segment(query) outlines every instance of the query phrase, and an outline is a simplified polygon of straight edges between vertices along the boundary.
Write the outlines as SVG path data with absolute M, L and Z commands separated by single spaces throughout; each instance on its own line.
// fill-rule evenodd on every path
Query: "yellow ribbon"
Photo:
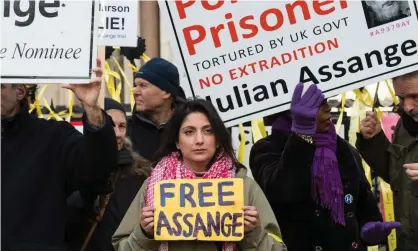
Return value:
M 128 66 L 132 69 L 133 73 L 135 73 L 139 71 L 139 69 L 135 66 L 132 64 L 128 64 Z
M 128 79 L 124 71 L 117 60 L 116 59 L 116 58 L 112 56 L 112 59 L 116 65 L 120 73 L 121 73 L 124 80 L 126 84 L 128 84 L 129 89 L 130 91 L 130 95 L 131 109 L 133 109 L 135 102 L 133 94 L 133 86 L 131 82 Z
M 105 79 L 108 91 L 111 98 L 119 102 L 120 103 L 121 102 L 121 98 L 120 96 L 122 87 L 122 83 L 120 75 L 116 72 L 111 70 L 109 65 L 108 62 L 105 62 L 105 68 L 104 66 L 105 72 Z M 117 80 L 117 84 L 115 89 L 114 78 Z
M 397 105 L 399 104 L 399 100 L 397 99 L 395 94 L 391 87 L 390 86 L 389 82 L 387 81 L 389 80 L 384 81 L 386 82 L 386 85 L 389 92 L 392 98 L 394 104 Z
M 268 233 L 269 237 L 270 236 L 275 240 L 280 243 L 283 243 L 282 239 L 278 236 L 271 233 Z
M 69 94 L 68 109 L 68 113 L 66 121 L 69 122 L 70 122 L 73 114 L 73 93 L 70 89 L 68 93 Z
M 43 99 L 44 103 L 44 105 L 48 110 L 50 113 L 50 117 L 49 115 L 48 120 L 52 117 L 56 119 L 58 121 L 62 121 L 63 119 L 57 114 L 52 110 L 47 101 L 44 97 Z M 62 112 L 61 113 L 62 115 Z M 64 113 L 65 115 L 65 112 Z
M 363 94 L 359 89 L 356 89 L 353 91 L 358 99 L 363 103 L 371 107 L 373 107 L 373 99 L 372 99 L 370 94 L 365 87 L 363 90 Z M 377 116 L 380 121 L 381 117 L 382 119 L 383 113 L 377 106 L 375 109 Z
M 40 101 L 46 89 L 49 85 L 50 84 L 45 84 L 42 88 L 41 90 L 35 98 L 34 104 L 30 106 L 29 114 L 30 113 L 31 113 L 35 108 L 38 116 L 38 118 L 43 118 L 43 114 L 42 113 L 40 104 L 39 99 Z
M 145 61 L 143 62 L 148 62 L 150 59 L 146 54 L 142 54 L 141 58 Z
M 346 95 L 346 93 L 343 93 L 342 95 L 341 102 L 341 106 L 340 113 L 336 126 L 336 130 L 337 134 L 339 133 L 342 125 L 343 116 L 345 107 Z
M 380 178 L 379 177 L 379 182 L 381 190 L 381 195 L 383 199 L 383 203 L 385 219 L 385 222 L 391 222 L 395 221 L 394 209 L 393 202 L 393 194 L 391 190 L 390 185 L 385 182 Z M 389 250 L 391 251 L 396 250 L 397 244 L 396 235 L 396 231 L 394 228 L 388 237 L 388 242 Z
M 52 118 L 54 116 L 58 116 L 60 117 L 60 121 L 63 121 L 63 118 L 62 117 L 67 115 L 68 114 L 66 110 L 65 111 L 61 111 L 57 113 L 50 114 L 48 118 L 46 119 L 48 120 Z
M 252 134 L 253 138 L 253 142 L 254 144 L 259 140 L 263 138 L 261 131 L 258 125 L 256 120 L 252 120 L 251 123 Z
M 238 155 L 237 153 L 238 161 L 242 164 L 243 164 L 245 159 L 245 145 L 246 139 L 244 129 L 242 124 L 239 124 L 239 130 L 240 140 L 240 144 L 238 150 Z
M 141 58 L 145 63 L 149 61 L 151 59 L 145 54 L 143 54 L 140 56 Z M 127 65 L 132 69 L 132 71 L 135 73 L 139 71 L 139 69 L 134 65 L 130 63 L 130 64 Z
M 263 138 L 267 137 L 267 132 L 265 127 L 264 120 L 263 118 L 259 118 L 261 119 L 257 119 L 256 121 Z
M 391 190 L 389 185 L 379 178 L 379 182 L 381 189 L 381 196 L 382 196 L 385 219 L 386 222 L 390 222 L 395 221 L 394 213 L 393 200 L 393 194 Z M 389 250 L 394 251 L 397 245 L 396 240 L 396 230 L 392 230 L 391 234 L 388 236 Z M 371 96 L 368 91 L 364 88 L 364 97 L 365 97 L 362 101 L 362 103 L 373 107 L 373 100 Z M 370 168 L 364 160 L 362 160 L 364 165 L 366 176 L 371 185 L 371 177 Z M 382 121 L 383 113 L 379 108 L 375 108 L 377 115 L 379 120 Z M 374 246 L 367 249 L 370 251 L 377 251 L 378 247 Z M 396 105 L 397 100 L 394 94 L 391 94 L 393 101 Z M 391 93 L 390 87 L 386 80 L 387 87 Z M 379 83 L 376 88 L 376 95 L 378 93 Z M 359 97 L 359 90 L 357 90 L 356 96 Z M 359 122 L 357 130 L 359 132 Z M 363 98 L 363 95 L 360 96 Z
M 108 73 L 111 71 L 109 63 L 106 61 L 105 60 L 104 69 L 104 76 L 108 91 L 110 96 L 113 96 L 114 94 L 115 87 L 114 86 L 113 79 L 112 79 L 110 74 Z
M 393 198 L 393 193 L 391 189 L 389 184 L 384 181 L 383 179 L 379 178 L 379 182 L 381 190 L 381 195 L 383 202 L 384 213 L 386 222 L 391 222 L 395 221 L 394 209 Z M 388 241 L 389 251 L 394 251 L 397 247 L 396 231 L 394 228 L 388 237 Z M 385 81 L 385 82 L 391 96 L 392 100 L 395 105 L 396 105 L 400 104 L 394 92 L 390 86 L 388 80 Z M 380 118 L 381 123 L 382 122 L 382 118 Z
M 361 101 L 358 97 L 354 102 L 353 107 L 352 106 L 353 111 L 352 115 L 350 119 L 349 138 L 349 142 L 354 148 L 357 137 L 356 133 L 360 131 L 360 123 L 361 117 L 365 117 L 365 102 Z M 370 185 L 371 185 L 371 189 L 373 190 L 371 175 L 371 170 L 367 163 L 362 159 L 363 166 L 365 174 Z M 379 251 L 378 246 L 371 246 L 366 249 L 369 251 Z

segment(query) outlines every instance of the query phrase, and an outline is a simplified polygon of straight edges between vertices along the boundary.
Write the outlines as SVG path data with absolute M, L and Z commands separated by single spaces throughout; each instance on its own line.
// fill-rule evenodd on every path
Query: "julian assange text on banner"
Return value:
M 293 90 L 298 82 L 318 84 L 327 97 L 331 96 L 418 69 L 417 43 L 418 39 L 417 1 L 397 1 L 386 4 L 381 1 L 240 1 L 236 0 L 224 1 L 186 1 L 159 1 L 165 29 L 172 35 L 176 62 L 186 73 L 187 79 L 181 84 L 188 94 L 205 98 L 214 104 L 227 126 L 232 126 L 242 122 L 276 113 L 288 109 Z M 375 15 L 382 12 L 384 7 L 386 15 Z

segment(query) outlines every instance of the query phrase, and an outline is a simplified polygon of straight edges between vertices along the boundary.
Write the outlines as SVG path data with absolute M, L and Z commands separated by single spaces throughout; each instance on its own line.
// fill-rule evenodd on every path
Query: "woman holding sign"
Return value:
M 187 102 L 176 110 L 165 132 L 164 141 L 159 152 L 160 160 L 134 200 L 114 236 L 113 241 L 115 249 L 120 251 L 141 250 L 159 250 L 182 251 L 192 250 L 209 251 L 228 251 L 249 250 L 276 251 L 287 250 L 280 238 L 281 234 L 272 210 L 265 196 L 257 184 L 247 176 L 247 171 L 235 158 L 230 135 L 211 103 L 203 100 L 194 100 Z M 178 240 L 172 242 L 166 240 Z
M 385 243 L 387 237 L 393 229 L 399 227 L 399 222 L 382 223 L 382 217 L 377 206 L 377 202 L 372 192 L 363 170 L 360 157 L 356 150 L 343 139 L 338 137 L 334 126 L 331 120 L 331 109 L 320 90 L 312 84 L 302 96 L 303 84 L 301 83 L 296 86 L 292 99 L 290 113 L 286 112 L 281 114 L 273 124 L 272 134 L 266 138 L 258 141 L 252 148 L 250 158 L 250 166 L 255 179 L 261 186 L 274 210 L 277 219 L 283 228 L 283 237 L 290 251 L 320 250 L 333 251 L 366 250 L 366 246 L 371 246 Z

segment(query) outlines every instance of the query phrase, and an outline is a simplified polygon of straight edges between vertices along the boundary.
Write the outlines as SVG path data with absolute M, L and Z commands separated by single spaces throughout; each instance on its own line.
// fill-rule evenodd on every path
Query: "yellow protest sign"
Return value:
M 187 240 L 220 241 L 239 241 L 243 239 L 244 235 L 244 215 L 243 208 L 244 204 L 243 183 L 242 179 L 233 178 L 231 179 L 189 179 L 169 180 L 161 181 L 154 186 L 155 200 L 154 225 L 154 236 L 155 240 Z

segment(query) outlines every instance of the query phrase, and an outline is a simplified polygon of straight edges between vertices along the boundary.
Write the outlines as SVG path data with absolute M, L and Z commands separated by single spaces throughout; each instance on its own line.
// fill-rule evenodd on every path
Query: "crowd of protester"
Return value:
M 176 66 L 161 58 L 152 58 L 136 73 L 134 90 L 135 104 L 132 116 L 129 120 L 123 106 L 111 99 L 105 98 L 103 110 L 99 105 L 102 71 L 101 61 L 97 59 L 96 78 L 84 85 L 63 85 L 72 91 L 83 107 L 83 133 L 78 132 L 69 122 L 39 119 L 28 113 L 28 90 L 25 84 L 1 84 L 1 91 L 1 225 L 1 251 L 43 251 L 85 250 L 152 251 L 162 250 L 245 251 L 255 250 L 266 251 L 333 251 L 366 250 L 370 246 L 386 244 L 388 235 L 396 228 L 398 251 L 418 251 L 418 71 L 394 78 L 394 90 L 400 101 L 400 118 L 391 144 L 384 134 L 376 113 L 370 112 L 362 122 L 355 148 L 338 136 L 331 120 L 331 110 L 318 85 L 298 84 L 294 91 L 290 110 L 279 114 L 274 122 L 271 135 L 258 141 L 252 148 L 248 168 L 239 163 L 235 155 L 230 134 L 212 104 L 204 99 L 186 99 L 180 86 L 179 73 Z M 240 242 L 195 241 L 158 241 L 154 239 L 154 185 L 160 181 L 172 179 L 217 179 L 240 178 L 244 183 L 244 237 Z M 375 197 L 364 174 L 362 157 L 378 175 L 390 184 L 394 194 L 395 222 L 384 222 Z M 254 179 L 247 177 L 247 169 L 251 169 Z

